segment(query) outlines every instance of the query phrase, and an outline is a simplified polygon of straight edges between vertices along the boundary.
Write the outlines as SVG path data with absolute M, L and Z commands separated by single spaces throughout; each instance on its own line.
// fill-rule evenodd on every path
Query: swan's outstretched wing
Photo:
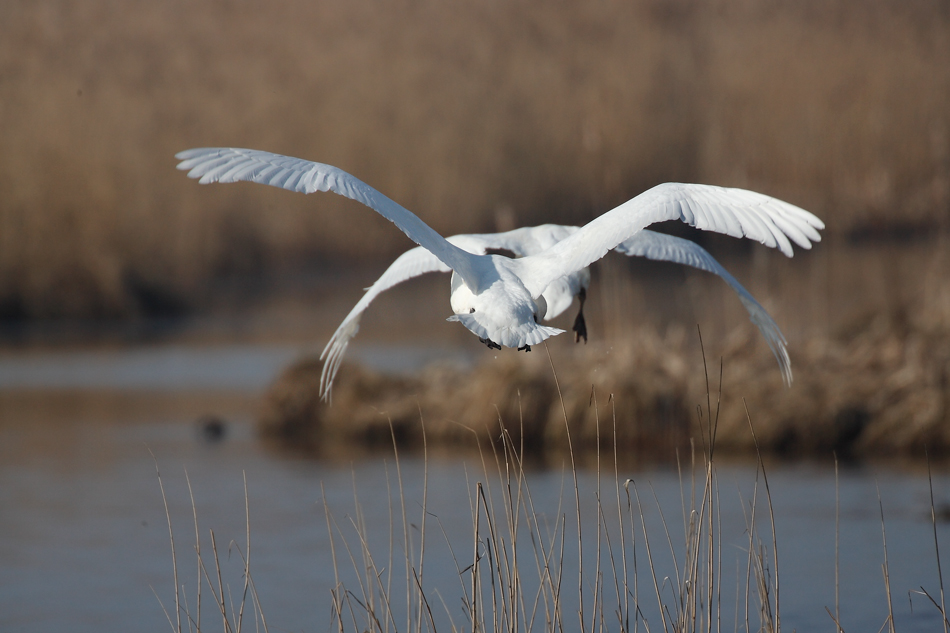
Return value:
M 322 399 L 329 400 L 332 385 L 350 341 L 358 332 L 362 314 L 380 293 L 402 282 L 429 272 L 448 272 L 452 270 L 425 248 L 420 246 L 407 251 L 397 258 L 376 282 L 370 287 L 344 319 L 327 344 L 321 354 L 320 359 L 324 361 L 320 382 L 320 394 Z
M 349 343 L 359 330 L 361 316 L 379 294 L 407 280 L 432 272 L 451 272 L 451 268 L 447 266 L 428 250 L 420 246 L 401 254 L 365 293 L 344 319 L 327 344 L 321 354 L 320 359 L 325 361 L 322 370 L 320 384 L 320 394 L 322 399 L 329 400 L 333 383 Z M 502 248 L 491 244 L 491 235 L 455 235 L 446 240 L 470 253 L 481 255 L 489 248 Z
M 533 296 L 537 296 L 552 281 L 585 267 L 651 224 L 668 220 L 680 220 L 698 228 L 756 240 L 770 247 L 778 248 L 788 256 L 792 255 L 790 240 L 807 249 L 821 238 L 817 230 L 824 228 L 823 223 L 811 213 L 783 201 L 746 190 L 694 184 L 667 183 L 656 186 L 597 218 L 542 253 L 512 262 L 517 273 Z
M 450 268 L 429 251 L 420 246 L 403 253 L 366 292 L 344 319 L 323 350 L 320 357 L 324 362 L 320 383 L 320 394 L 322 399 L 327 400 L 331 398 L 332 385 L 349 343 L 359 331 L 361 316 L 378 295 L 398 284 L 418 276 L 432 272 L 451 272 Z M 519 257 L 540 252 L 577 230 L 577 226 L 543 225 L 535 227 L 525 227 L 502 233 L 490 234 L 465 234 L 448 237 L 447 241 L 470 253 L 482 255 L 489 249 L 502 249 L 510 251 Z M 558 280 L 551 285 L 560 284 L 557 288 L 549 288 L 545 294 L 556 293 L 557 300 L 551 299 L 548 303 L 549 314 L 552 318 L 568 306 L 576 293 L 570 282 L 576 275 L 564 280 Z
M 654 260 L 672 262 L 689 266 L 716 274 L 730 285 L 748 312 L 752 323 L 758 327 L 779 364 L 786 386 L 792 383 L 792 374 L 789 357 L 786 348 L 787 341 L 776 323 L 768 313 L 742 285 L 703 248 L 692 241 L 647 230 L 643 230 L 616 247 L 615 250 L 629 256 L 639 256 Z
M 176 166 L 181 170 L 189 170 L 188 177 L 199 179 L 199 183 L 251 181 L 303 193 L 330 191 L 362 203 L 376 211 L 392 222 L 411 239 L 431 252 L 440 260 L 458 273 L 473 292 L 480 292 L 479 258 L 451 244 L 414 214 L 368 185 L 344 171 L 332 166 L 257 150 L 230 148 L 200 148 L 179 152 L 175 157 L 182 161 Z

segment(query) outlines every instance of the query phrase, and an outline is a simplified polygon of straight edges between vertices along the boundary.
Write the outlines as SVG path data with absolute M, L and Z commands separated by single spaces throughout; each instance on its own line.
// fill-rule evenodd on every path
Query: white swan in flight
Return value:
M 330 191 L 360 202 L 378 212 L 453 271 L 450 321 L 459 321 L 489 347 L 505 346 L 524 350 L 564 331 L 539 324 L 547 310 L 543 293 L 554 282 L 577 273 L 658 221 L 680 220 L 700 229 L 715 231 L 735 237 L 747 237 L 792 256 L 791 240 L 806 250 L 820 240 L 821 220 L 803 209 L 777 199 L 746 190 L 705 185 L 672 183 L 660 184 L 622 204 L 538 252 L 515 259 L 501 255 L 472 253 L 442 237 L 414 214 L 350 174 L 332 166 L 258 150 L 230 148 L 202 148 L 183 151 L 175 155 L 181 162 L 176 166 L 201 183 L 251 181 L 304 193 Z M 790 380 L 786 357 L 783 374 Z M 776 348 L 766 334 L 774 353 Z
M 792 381 L 792 374 L 784 336 L 775 322 L 765 309 L 710 253 L 697 244 L 685 239 L 644 229 L 613 249 L 618 253 L 686 265 L 718 275 L 731 286 L 748 312 L 751 320 L 759 329 L 777 360 L 787 385 Z M 362 315 L 379 294 L 409 279 L 431 272 L 452 272 L 434 255 L 420 245 L 400 255 L 365 293 L 339 326 L 319 357 L 324 360 L 319 391 L 323 400 L 329 400 L 333 383 L 349 343 L 358 332 Z M 518 258 L 539 253 L 577 231 L 579 227 L 547 224 L 534 227 L 524 227 L 503 233 L 489 234 L 464 234 L 445 238 L 451 243 L 471 253 L 483 254 L 492 249 L 511 251 Z M 587 338 L 583 307 L 590 281 L 589 269 L 585 268 L 550 283 L 541 295 L 546 305 L 545 321 L 554 319 L 569 307 L 575 297 L 579 298 L 580 308 L 574 323 L 575 342 Z

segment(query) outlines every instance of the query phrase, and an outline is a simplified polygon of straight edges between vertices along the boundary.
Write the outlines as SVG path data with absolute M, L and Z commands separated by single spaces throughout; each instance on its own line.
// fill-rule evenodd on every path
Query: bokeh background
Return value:
M 297 346 L 321 345 L 360 292 L 410 242 L 386 221 L 355 203 L 329 194 L 307 197 L 256 185 L 199 186 L 174 169 L 176 151 L 199 146 L 246 146 L 341 166 L 409 208 L 441 233 L 487 232 L 546 222 L 582 224 L 660 181 L 687 181 L 749 188 L 782 198 L 816 213 L 828 225 L 819 246 L 790 260 L 762 247 L 673 225 L 658 228 L 696 239 L 712 251 L 770 309 L 788 338 L 799 387 L 788 392 L 740 306 L 723 284 L 680 268 L 609 258 L 595 267 L 590 316 L 599 344 L 622 346 L 629 361 L 602 368 L 622 381 L 596 383 L 591 373 L 606 357 L 605 347 L 593 349 L 575 382 L 623 391 L 629 376 L 654 375 L 636 390 L 636 417 L 650 416 L 675 399 L 681 419 L 693 419 L 691 401 L 705 390 L 695 325 L 705 331 L 711 365 L 725 362 L 724 386 L 752 399 L 775 446 L 826 448 L 853 441 L 877 421 L 876 447 L 950 446 L 950 6 L 945 0 L 686 1 L 518 2 L 235 0 L 132 2 L 45 0 L 2 3 L 0 18 L 0 345 L 26 347 L 175 336 L 205 318 L 196 339 L 266 338 Z M 473 343 L 443 323 L 444 281 L 375 306 L 359 341 L 379 335 Z M 355 405 L 328 412 L 312 401 L 310 417 L 337 416 L 347 426 L 368 388 L 357 388 Z M 239 333 L 219 316 L 253 312 L 271 315 Z M 487 409 L 484 389 L 469 404 L 453 401 L 449 410 Z M 808 426 L 837 429 L 823 441 L 802 440 Z M 748 441 L 739 408 L 726 417 Z M 312 390 L 308 377 L 297 374 L 291 392 Z M 414 400 L 402 400 L 407 422 L 416 414 Z M 395 387 L 416 399 L 423 385 Z M 396 404 L 375 402 L 369 416 Z M 431 400 L 446 403 L 441 387 Z
M 204 309 L 214 284 L 300 270 L 385 261 L 410 245 L 384 221 L 335 196 L 305 198 L 252 186 L 199 187 L 174 170 L 176 152 L 193 146 L 246 146 L 318 160 L 346 169 L 414 211 L 444 235 L 547 222 L 583 223 L 654 184 L 670 180 L 747 187 L 789 200 L 819 215 L 828 224 L 822 251 L 857 239 L 888 243 L 946 236 L 950 216 L 950 4 L 943 0 L 716 1 L 650 0 L 583 3 L 488 0 L 474 3 L 428 0 L 381 2 L 210 0 L 149 3 L 96 0 L 7 1 L 0 9 L 0 316 L 4 321 L 80 317 L 128 318 Z
M 576 463 L 585 505 L 614 477 L 648 481 L 676 532 L 684 497 L 682 472 L 702 467 L 704 425 L 718 409 L 724 538 L 745 537 L 734 492 L 760 483 L 749 420 L 768 462 L 782 562 L 783 619 L 790 630 L 831 629 L 827 611 L 837 597 L 839 532 L 843 629 L 876 630 L 888 615 L 880 569 L 884 512 L 898 631 L 938 631 L 940 615 L 913 590 L 939 587 L 933 537 L 948 538 L 950 427 L 950 0 L 0 0 L 0 630 L 157 631 L 166 624 L 156 596 L 171 606 L 174 592 L 166 518 L 175 523 L 180 570 L 194 570 L 193 519 L 219 531 L 218 546 L 254 537 L 253 571 L 272 630 L 328 630 L 334 626 L 324 502 L 344 524 L 360 494 L 372 525 L 385 527 L 393 494 L 392 438 L 399 443 L 409 508 L 437 515 L 470 552 L 470 502 L 475 477 L 491 481 L 472 439 L 498 441 L 502 423 L 526 447 L 538 511 L 554 518 L 573 506 L 566 464 Z M 586 347 L 560 335 L 530 354 L 490 353 L 449 316 L 447 279 L 421 279 L 378 298 L 363 320 L 335 388 L 332 408 L 318 399 L 319 351 L 362 292 L 410 242 L 389 223 L 357 204 L 329 194 L 304 196 L 254 184 L 200 186 L 175 169 L 175 152 L 199 146 L 249 146 L 342 167 L 413 211 L 442 234 L 494 231 L 547 222 L 582 224 L 659 182 L 682 181 L 751 188 L 805 207 L 827 223 L 820 243 L 790 259 L 757 244 L 665 224 L 657 228 L 699 241 L 765 305 L 787 336 L 796 381 L 787 389 L 768 349 L 727 286 L 708 274 L 611 255 L 592 267 Z M 439 565 L 454 584 L 459 568 L 432 553 L 425 580 L 432 583 Z M 615 419 L 621 449 L 593 453 Z M 244 567 L 232 552 L 228 583 L 239 595 Z M 732 582 L 733 546 L 726 544 L 724 588 Z M 156 466 L 164 472 L 168 506 L 158 488 Z M 562 452 L 569 428 L 577 461 Z M 419 455 L 424 420 L 429 461 Z M 573 309 L 553 325 L 570 329 Z

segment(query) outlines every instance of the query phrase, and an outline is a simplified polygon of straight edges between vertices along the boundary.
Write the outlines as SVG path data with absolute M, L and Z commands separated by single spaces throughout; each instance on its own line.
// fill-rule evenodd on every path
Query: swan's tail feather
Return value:
M 519 323 L 511 327 L 503 327 L 490 330 L 483 325 L 473 314 L 465 313 L 448 316 L 447 321 L 459 321 L 468 329 L 481 339 L 487 339 L 497 344 L 517 349 L 526 345 L 531 346 L 539 344 L 548 338 L 563 333 L 562 329 L 539 325 L 535 322 Z

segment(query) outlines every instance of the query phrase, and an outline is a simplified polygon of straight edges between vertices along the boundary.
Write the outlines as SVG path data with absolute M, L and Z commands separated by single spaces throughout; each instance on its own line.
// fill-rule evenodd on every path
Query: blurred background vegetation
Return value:
M 385 221 L 336 196 L 305 197 L 251 185 L 200 187 L 174 169 L 176 151 L 196 146 L 247 146 L 313 159 L 346 169 L 411 209 L 444 235 L 547 222 L 583 223 L 656 183 L 673 180 L 746 187 L 780 197 L 815 212 L 829 225 L 821 250 L 843 244 L 929 241 L 950 231 L 950 6 L 948 0 L 607 0 L 591 3 L 491 0 L 460 2 L 445 0 L 171 0 L 143 2 L 108 0 L 6 0 L 0 11 L 0 320 L 13 321 L 66 317 L 120 318 L 201 310 L 219 284 L 388 259 L 411 244 Z M 849 264 L 825 254 L 823 269 Z

